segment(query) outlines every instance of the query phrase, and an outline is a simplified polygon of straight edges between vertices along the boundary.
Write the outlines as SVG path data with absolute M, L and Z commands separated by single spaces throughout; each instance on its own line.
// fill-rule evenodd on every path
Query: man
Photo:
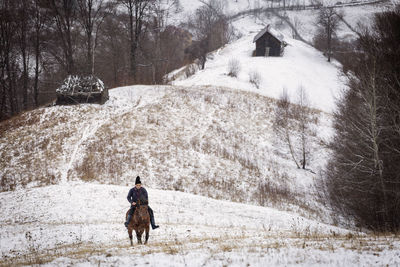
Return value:
M 147 205 L 148 205 L 148 198 L 148 194 L 145 188 L 141 186 L 140 176 L 137 176 L 136 179 L 135 183 L 135 187 L 131 188 L 128 194 L 127 199 L 131 204 L 131 206 L 127 219 L 124 226 L 128 227 L 130 221 L 133 215 L 136 208 L 136 204 L 140 199 L 140 204 Z M 155 224 L 153 210 L 148 206 L 148 210 L 150 218 L 151 225 L 153 230 L 159 228 L 159 226 Z

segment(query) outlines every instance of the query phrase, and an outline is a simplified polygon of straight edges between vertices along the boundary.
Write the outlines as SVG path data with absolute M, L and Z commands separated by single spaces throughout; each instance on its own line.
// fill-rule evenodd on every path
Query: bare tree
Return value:
M 400 52 L 398 48 L 399 35 L 397 30 L 400 26 L 400 7 L 393 11 L 387 11 L 376 15 L 370 31 L 365 29 L 360 35 L 359 42 L 362 53 L 355 59 L 358 63 L 349 76 L 349 88 L 339 103 L 334 124 L 336 135 L 331 145 L 333 153 L 332 158 L 328 165 L 326 175 L 327 187 L 332 205 L 346 215 L 351 216 L 362 226 L 381 231 L 398 231 L 400 227 L 400 167 L 398 163 L 400 159 L 400 138 L 398 128 L 399 123 L 400 85 L 400 72 L 398 68 L 393 68 L 394 64 L 400 60 Z
M 15 114 L 19 111 L 16 97 L 17 79 L 18 70 L 17 65 L 17 52 L 15 48 L 17 43 L 17 40 L 15 34 L 18 28 L 17 22 L 15 20 L 15 9 L 16 11 L 15 1 L 8 0 L 0 2 L 1 7 L 0 20 L 0 54 L 1 88 L 2 97 L 1 101 L 0 118 L 4 119 Z
M 328 62 L 332 61 L 331 60 L 332 52 L 332 40 L 336 33 L 339 28 L 340 22 L 340 18 L 337 14 L 333 7 L 321 7 L 319 11 L 318 18 L 316 23 L 319 28 L 319 32 L 323 37 L 326 43 L 326 53 L 328 58 Z M 340 16 L 343 17 L 343 15 Z
M 181 12 L 181 8 L 182 8 L 179 0 L 154 0 L 154 7 L 153 12 L 152 12 L 157 19 L 158 22 L 161 29 L 167 27 L 165 26 L 169 25 L 169 20 L 171 16 L 171 13 L 177 13 Z
M 86 61 L 86 73 L 94 75 L 94 59 L 97 37 L 99 29 L 105 18 L 107 14 L 107 9 L 111 8 L 111 3 L 105 3 L 104 0 L 78 0 L 78 12 L 79 14 L 78 19 L 85 33 L 86 41 L 87 56 Z
M 33 89 L 33 93 L 34 105 L 37 106 L 39 105 L 39 85 L 40 67 L 41 57 L 43 45 L 43 40 L 42 36 L 43 32 L 43 28 L 48 22 L 48 18 L 47 18 L 39 5 L 39 1 L 35 0 L 33 6 L 32 12 L 33 28 L 33 47 L 35 59 L 35 72 Z
M 196 42 L 195 41 L 192 48 L 187 51 L 189 53 L 200 59 L 202 69 L 204 69 L 207 57 L 207 53 L 216 49 L 227 43 L 229 41 L 230 33 L 229 35 L 230 26 L 226 17 L 223 13 L 223 7 L 220 1 L 214 0 L 209 0 L 208 2 L 202 1 L 203 5 L 197 9 L 193 17 L 189 21 L 189 26 L 194 30 Z
M 294 128 L 293 123 L 293 115 L 289 96 L 286 89 L 284 89 L 278 101 L 275 109 L 274 120 L 274 130 L 279 137 L 283 137 L 287 146 L 288 146 L 291 157 L 294 162 L 298 168 L 300 168 L 300 164 L 297 159 L 295 149 L 293 144 L 292 129 Z
M 129 19 L 129 25 L 130 47 L 130 73 L 132 78 L 136 79 L 136 55 L 141 39 L 143 33 L 144 23 L 152 4 L 153 0 L 122 0 L 123 4 L 127 8 Z
M 306 166 L 308 161 L 310 150 L 310 137 L 314 134 L 310 124 L 317 122 L 317 117 L 311 115 L 311 111 L 309 107 L 310 103 L 309 102 L 307 92 L 301 85 L 297 92 L 298 96 L 297 103 L 293 108 L 294 109 L 293 114 L 295 121 L 296 119 L 298 141 L 300 148 L 300 156 L 301 160 L 300 161 L 302 169 L 306 169 Z
M 73 37 L 74 26 L 75 26 L 77 22 L 76 15 L 77 8 L 77 4 L 75 0 L 67 0 L 61 1 L 53 0 L 49 0 L 48 4 L 51 11 L 51 14 L 55 22 L 55 33 L 58 35 L 61 42 L 61 46 L 63 53 L 63 58 L 57 56 L 58 51 L 58 47 L 54 47 L 53 54 L 55 57 L 65 69 L 68 74 L 74 74 L 76 70 L 74 55 L 74 47 L 75 41 Z
M 385 183 L 383 181 L 382 162 L 380 158 L 380 151 L 382 144 L 382 128 L 383 126 L 382 117 L 378 115 L 377 102 L 378 98 L 376 84 L 376 70 L 374 65 L 372 68 L 368 68 L 360 83 L 353 80 L 350 85 L 353 90 L 345 95 L 347 99 L 343 103 L 339 105 L 340 109 L 339 113 L 335 115 L 336 122 L 337 136 L 332 144 L 332 148 L 336 153 L 335 157 L 330 163 L 328 167 L 329 186 L 330 194 L 336 205 L 343 205 L 346 210 L 359 215 L 366 220 L 363 224 L 370 220 L 367 215 L 371 209 L 377 209 L 382 212 L 380 215 L 382 221 L 386 220 L 387 216 Z M 370 201 L 365 198 L 369 193 L 374 200 L 374 204 L 372 207 Z M 382 199 L 373 197 L 379 190 L 382 194 Z M 342 194 L 353 194 L 343 199 L 336 199 Z M 365 202 L 361 204 L 354 198 L 363 198 Z
M 318 119 L 317 114 L 313 114 L 309 106 L 308 97 L 306 91 L 303 87 L 299 87 L 297 94 L 297 103 L 290 103 L 288 92 L 284 89 L 277 103 L 275 111 L 274 130 L 280 139 L 282 139 L 287 146 L 292 159 L 298 168 L 306 169 L 310 152 L 311 138 L 314 134 L 312 127 L 312 123 L 317 123 Z
M 39 0 L 17 0 L 13 1 L 4 1 L 0 2 L 0 120 L 17 114 L 21 111 L 38 105 L 39 93 L 40 58 L 42 46 L 43 28 L 45 22 L 49 23 L 49 21 L 44 19 L 44 12 L 41 7 Z
M 28 35 L 29 27 L 30 23 L 28 14 L 29 10 L 29 1 L 24 1 L 16 0 L 17 8 L 18 21 L 17 19 L 18 29 L 17 33 L 18 37 L 18 43 L 20 50 L 21 57 L 22 63 L 22 88 L 23 94 L 22 109 L 28 109 L 28 85 L 29 79 L 28 68 L 29 62 L 28 40 Z
M 292 30 L 292 37 L 295 39 L 299 39 L 299 33 L 302 29 L 304 25 L 304 24 L 301 19 L 297 16 L 295 16 L 294 18 L 293 16 L 292 23 L 293 27 L 291 28 Z
M 130 56 L 129 58 L 130 42 L 129 37 L 126 33 L 126 31 L 121 31 L 121 29 L 125 29 L 125 22 L 123 15 L 119 15 L 117 11 L 113 10 L 110 16 L 106 16 L 104 23 L 100 29 L 99 35 L 98 46 L 97 50 L 98 54 L 95 60 L 97 66 L 96 69 L 96 73 L 104 82 L 110 86 L 120 86 L 128 83 L 128 76 L 130 72 Z
M 161 32 L 161 53 L 166 60 L 161 62 L 162 64 L 162 76 L 169 72 L 182 66 L 188 64 L 185 61 L 185 56 L 184 52 L 185 48 L 189 46 L 191 41 L 191 36 L 189 32 L 183 29 L 173 26 L 167 26 L 163 32 Z
M 145 45 L 141 46 L 142 56 L 145 61 L 145 64 L 139 64 L 138 66 L 151 69 L 151 83 L 154 84 L 162 80 L 159 76 L 160 76 L 161 69 L 165 62 L 171 60 L 165 56 L 162 52 L 162 48 L 163 44 L 161 39 L 162 33 L 166 28 L 169 19 L 170 13 L 177 4 L 180 4 L 175 0 L 154 0 L 153 5 L 153 9 L 151 15 L 152 17 L 149 23 L 147 34 L 152 36 L 146 40 Z
M 261 75 L 258 71 L 254 70 L 251 70 L 249 74 L 249 82 L 254 85 L 258 90 L 260 86 L 260 85 L 262 81 L 262 79 Z

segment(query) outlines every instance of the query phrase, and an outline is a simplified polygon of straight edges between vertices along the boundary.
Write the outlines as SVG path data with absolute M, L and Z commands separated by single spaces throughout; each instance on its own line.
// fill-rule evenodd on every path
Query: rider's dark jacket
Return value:
M 148 204 L 148 194 L 145 188 L 143 187 L 142 186 L 139 190 L 134 187 L 130 189 L 130 190 L 127 197 L 127 200 L 131 203 L 133 202 L 138 203 L 138 200 L 140 200 L 141 204 Z

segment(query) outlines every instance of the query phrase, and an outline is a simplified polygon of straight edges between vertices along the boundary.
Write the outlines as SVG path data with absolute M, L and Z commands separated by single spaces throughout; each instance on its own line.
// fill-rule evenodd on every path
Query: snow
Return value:
M 223 86 L 241 90 L 254 92 L 274 98 L 279 98 L 284 88 L 286 89 L 294 103 L 297 95 L 297 91 L 300 86 L 305 89 L 311 101 L 311 106 L 331 114 L 335 109 L 335 103 L 340 97 L 342 92 L 346 87 L 346 79 L 341 75 L 341 64 L 334 60 L 330 64 L 321 53 L 309 45 L 292 38 L 292 31 L 286 23 L 271 13 L 263 13 L 255 17 L 250 14 L 235 19 L 232 23 L 236 30 L 242 37 L 209 54 L 205 69 L 187 78 L 184 74 L 178 75 L 180 71 L 176 71 L 168 77 L 176 76 L 173 85 L 188 86 L 202 85 L 213 86 Z M 264 58 L 251 56 L 256 45 L 251 41 L 269 24 L 271 30 L 276 36 L 284 36 L 285 41 L 289 44 L 285 49 L 284 57 L 272 57 Z M 359 23 L 368 26 L 374 14 L 387 9 L 387 2 L 382 4 L 361 6 L 336 8 L 343 13 L 345 19 L 353 28 L 357 29 Z M 297 29 L 301 37 L 311 43 L 316 33 L 317 28 L 315 23 L 318 15 L 318 10 L 288 10 L 283 13 L 293 22 L 296 17 L 300 21 L 300 25 Z M 232 14 L 248 10 L 256 5 L 257 1 L 242 1 L 238 0 L 224 4 L 225 12 Z M 227 75 L 229 61 L 234 58 L 240 62 L 241 70 L 239 77 L 233 78 Z M 338 32 L 339 37 L 346 39 L 354 39 L 357 35 L 342 23 Z M 256 71 L 261 75 L 262 79 L 259 90 L 249 82 L 249 74 Z M 191 8 L 197 6 L 182 2 L 184 7 Z M 326 4 L 330 4 L 330 1 L 322 1 Z M 340 1 L 346 3 L 350 1 Z
M 267 27 L 266 27 L 262 30 L 253 38 L 253 42 L 255 42 L 268 31 L 271 34 L 277 39 L 282 42 L 284 37 L 283 36 L 283 35 L 276 31 L 270 26 L 272 25 L 267 25 Z
M 364 6 L 336 8 L 337 12 L 341 12 L 346 22 L 350 24 L 354 29 L 358 30 L 359 23 L 360 24 L 365 26 L 369 26 L 375 13 L 381 12 L 387 9 L 387 3 L 376 5 L 368 5 Z M 315 22 L 317 21 L 318 11 L 314 10 L 301 10 L 297 11 L 287 11 L 286 13 L 292 22 L 296 17 L 301 21 L 301 25 L 298 30 L 300 35 L 306 40 L 312 42 L 313 37 L 316 35 L 317 28 Z M 339 38 L 346 39 L 354 39 L 357 37 L 355 33 L 350 30 L 347 26 L 340 22 L 338 33 Z
M 203 266 L 212 266 L 226 263 L 233 266 L 242 266 L 248 263 L 254 266 L 298 264 L 306 266 L 313 265 L 362 264 L 400 264 L 399 251 L 400 244 L 398 239 L 376 239 L 384 248 L 393 247 L 381 252 L 369 251 L 367 245 L 361 246 L 359 250 L 345 250 L 344 246 L 351 245 L 353 241 L 346 241 L 349 231 L 320 223 L 273 209 L 212 199 L 180 192 L 148 189 L 150 204 L 155 213 L 156 222 L 160 225 L 159 229 L 150 232 L 149 244 L 130 247 L 127 232 L 123 225 L 125 212 L 129 207 L 126 197 L 129 187 L 76 182 L 59 185 L 0 193 L 1 208 L 0 213 L 0 249 L 2 257 L 1 264 L 31 264 L 39 258 L 50 266 L 76 265 L 81 266 L 103 265 L 107 266 L 126 265 L 134 262 L 140 265 L 145 263 L 150 266 Z M 360 235 L 354 242 L 361 240 L 367 242 L 365 235 Z M 343 247 L 336 247 L 340 243 Z
M 105 89 L 104 84 L 100 79 L 92 75 L 70 75 L 66 78 L 65 78 L 61 86 L 55 90 L 58 93 L 67 93 L 72 94 L 82 92 L 86 93 L 91 92 L 101 92 Z
M 168 77 L 176 79 L 171 86 L 127 86 L 110 90 L 110 99 L 103 105 L 54 106 L 28 112 L 15 119 L 15 125 L 0 135 L 0 176 L 2 180 L 0 198 L 0 265 L 39 264 L 50 266 L 100 266 L 142 265 L 157 266 L 351 266 L 400 265 L 400 241 L 398 236 L 379 236 L 354 231 L 353 223 L 340 220 L 334 227 L 330 208 L 318 198 L 316 183 L 331 151 L 324 146 L 333 135 L 331 112 L 335 109 L 335 100 L 346 86 L 337 62 L 328 63 L 321 53 L 308 45 L 290 38 L 290 30 L 276 18 L 245 16 L 234 21 L 233 25 L 243 37 L 210 54 L 205 69 L 187 78 L 185 68 L 174 71 Z M 275 101 L 285 87 L 294 103 L 300 85 L 307 91 L 312 106 L 324 112 L 315 111 L 320 120 L 313 125 L 317 134 L 311 138 L 309 167 L 313 172 L 297 169 L 290 158 L 287 149 L 275 135 L 272 128 Z M 131 246 L 123 224 L 125 211 L 129 208 L 126 196 L 134 177 L 139 173 L 148 191 L 159 229 L 151 232 L 148 246 Z M 255 47 L 251 40 L 268 24 L 272 24 L 273 30 L 283 34 L 288 45 L 283 57 L 253 58 L 251 54 Z M 289 18 L 297 16 L 306 24 L 299 31 L 306 40 L 312 40 L 316 11 L 287 11 Z M 345 8 L 349 23 L 354 26 L 360 18 L 367 22 L 377 10 L 377 6 Z M 255 7 L 256 0 L 225 1 L 225 11 L 232 14 Z M 265 207 L 259 206 L 258 186 L 265 182 L 279 190 L 287 190 L 287 195 L 265 194 Z M 201 5 L 201 1 L 181 0 L 184 11 L 170 18 L 178 22 Z M 228 62 L 234 58 L 240 62 L 241 71 L 236 79 L 228 76 Z M 259 72 L 262 78 L 259 90 L 248 81 L 251 72 Z M 340 35 L 353 34 L 342 27 Z
M 0 193 L 0 237 L 1 265 L 45 263 L 50 266 L 128 265 L 133 262 L 153 266 L 208 266 L 223 265 L 242 266 L 248 264 L 255 266 L 276 265 L 346 265 L 399 264 L 399 240 L 395 237 L 377 237 L 354 232 L 320 222 L 331 221 L 328 211 L 320 207 L 314 187 L 316 175 L 296 169 L 284 154 L 284 148 L 276 147 L 266 127 L 261 122 L 268 124 L 263 109 L 269 109 L 268 98 L 236 90 L 212 87 L 131 86 L 110 90 L 110 101 L 103 105 L 83 105 L 71 107 L 54 107 L 28 113 L 31 118 L 39 111 L 41 125 L 21 127 L 10 131 L 0 142 L 2 151 L 9 151 L 13 141 L 19 149 L 11 148 L 23 156 L 25 147 L 35 148 L 35 159 L 53 163 L 47 165 L 58 178 L 66 171 L 67 175 L 59 184 L 41 187 L 33 182 L 25 187 L 20 186 L 14 191 Z M 303 209 L 283 198 L 279 199 L 280 205 L 269 202 L 263 207 L 245 204 L 252 202 L 254 186 L 260 181 L 258 176 L 246 176 L 246 167 L 201 150 L 196 150 L 196 141 L 191 149 L 181 150 L 180 144 L 168 145 L 182 138 L 194 140 L 194 136 L 201 136 L 204 143 L 214 140 L 228 152 L 238 139 L 242 143 L 241 154 L 231 156 L 253 159 L 250 155 L 256 156 L 262 179 L 270 179 L 270 183 L 290 183 L 290 192 L 299 196 L 308 209 Z M 124 214 L 129 207 L 126 198 L 130 182 L 139 172 L 149 193 L 151 206 L 155 212 L 156 222 L 162 227 L 151 232 L 149 245 L 130 247 L 128 237 L 123 225 Z M 100 183 L 120 183 L 121 186 L 79 182 L 75 167 L 91 153 L 90 143 L 102 150 L 101 158 L 90 161 L 106 160 L 105 167 L 98 174 Z M 58 132 L 65 132 L 64 145 L 58 155 L 47 158 L 40 142 Z M 320 138 L 329 138 L 331 134 L 329 115 L 321 113 Z M 136 156 L 149 153 L 144 167 L 139 161 L 130 166 L 129 160 L 118 160 L 120 152 L 129 159 L 132 150 Z M 15 156 L 12 163 L 5 166 L 16 174 L 24 170 L 21 159 Z M 115 178 L 113 172 L 108 172 L 108 160 L 117 161 L 123 176 Z M 320 151 L 310 164 L 315 168 L 324 164 L 327 151 Z M 24 135 L 27 130 L 39 142 L 11 139 L 6 137 Z M 32 175 L 41 170 L 41 165 L 31 164 L 29 171 Z M 238 203 L 214 199 L 219 198 L 230 199 L 232 191 Z M 165 156 L 161 168 L 157 152 Z M 112 143 L 102 141 L 110 132 Z M 132 135 L 132 131 L 140 133 L 145 129 L 146 135 Z M 190 193 L 167 190 L 175 187 Z M 218 186 L 225 182 L 228 192 Z M 241 170 L 239 179 L 235 177 L 237 168 Z M 288 208 L 291 212 L 277 210 L 274 205 L 282 209 Z M 309 209 L 316 209 L 320 215 L 312 214 Z M 279 155 L 271 152 L 275 149 L 281 150 Z M 213 198 L 193 194 L 208 194 Z M 47 124 L 58 120 L 56 125 Z M 67 115 L 71 120 L 61 119 Z
M 256 46 L 252 42 L 255 33 L 251 33 L 226 46 L 209 56 L 205 69 L 184 80 L 173 82 L 173 84 L 183 86 L 205 85 L 214 86 L 227 86 L 231 88 L 259 93 L 260 94 L 278 99 L 285 88 L 294 103 L 295 101 L 299 87 L 303 86 L 310 98 L 311 106 L 327 112 L 332 112 L 335 107 L 335 100 L 339 97 L 341 92 L 345 87 L 344 79 L 341 78 L 339 69 L 335 65 L 328 62 L 322 54 L 310 46 L 302 42 L 286 37 L 284 38 L 288 44 L 282 57 L 252 57 L 252 53 Z M 241 71 L 236 79 L 227 75 L 229 61 L 234 58 L 240 62 Z M 261 76 L 261 82 L 259 90 L 249 82 L 249 74 L 253 72 L 258 72 Z

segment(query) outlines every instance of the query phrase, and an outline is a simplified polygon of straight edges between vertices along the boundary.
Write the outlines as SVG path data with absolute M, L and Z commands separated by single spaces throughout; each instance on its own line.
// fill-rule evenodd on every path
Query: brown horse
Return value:
M 136 207 L 135 211 L 131 220 L 128 226 L 128 232 L 130 240 L 131 245 L 133 245 L 132 238 L 132 233 L 133 229 L 135 230 L 138 242 L 138 244 L 142 244 L 142 242 L 141 238 L 144 231 L 146 231 L 145 240 L 144 244 L 147 244 L 149 237 L 149 230 L 150 218 L 148 210 L 148 205 L 140 205 L 140 201 Z M 129 209 L 126 214 L 126 218 L 128 217 L 129 211 Z

